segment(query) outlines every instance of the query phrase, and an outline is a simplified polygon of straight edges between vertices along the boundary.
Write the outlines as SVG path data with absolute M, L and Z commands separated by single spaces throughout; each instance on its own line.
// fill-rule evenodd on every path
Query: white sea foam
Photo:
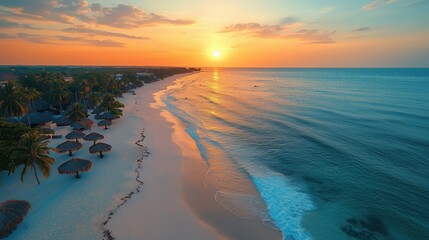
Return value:
M 304 213 L 315 208 L 312 201 L 308 195 L 300 191 L 299 187 L 292 184 L 290 182 L 284 175 L 280 174 L 266 172 L 263 176 L 251 176 L 262 197 L 267 205 L 269 214 L 274 221 L 276 226 L 282 231 L 285 239 L 306 240 L 311 239 L 311 235 L 302 227 L 301 223 Z

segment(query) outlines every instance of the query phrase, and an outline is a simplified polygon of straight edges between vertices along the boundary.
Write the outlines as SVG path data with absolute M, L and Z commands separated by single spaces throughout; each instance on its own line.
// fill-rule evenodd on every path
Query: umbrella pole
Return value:
M 97 144 L 96 143 L 96 140 L 94 140 L 93 145 Z
M 76 173 L 75 178 L 79 179 L 80 177 L 79 172 L 77 170 Z
M 104 156 L 101 151 L 99 157 L 100 155 L 100 159 L 101 158 L 105 157 Z
M 67 155 L 72 156 L 72 151 L 69 151 L 69 154 Z
M 106 124 L 104 130 L 107 130 L 108 129 L 107 126 Z

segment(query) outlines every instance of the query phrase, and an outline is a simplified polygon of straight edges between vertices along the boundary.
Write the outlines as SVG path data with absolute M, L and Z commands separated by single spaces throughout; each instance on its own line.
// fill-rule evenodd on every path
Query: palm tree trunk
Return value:
M 27 119 L 29 127 L 31 128 L 31 122 L 28 112 L 27 114 Z
M 38 183 L 38 185 L 40 185 L 40 181 L 38 177 L 36 168 L 35 167 L 33 162 L 31 163 L 35 176 L 35 177 Z

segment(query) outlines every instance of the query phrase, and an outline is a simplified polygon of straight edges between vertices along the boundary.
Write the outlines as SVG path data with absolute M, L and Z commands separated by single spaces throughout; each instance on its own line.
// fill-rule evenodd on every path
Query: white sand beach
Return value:
M 71 175 L 59 175 L 56 168 L 70 158 L 65 154 L 50 153 L 56 160 L 56 164 L 52 166 L 50 178 L 41 180 L 41 186 L 37 184 L 32 174 L 26 174 L 24 184 L 19 179 L 19 172 L 9 177 L 4 173 L 0 173 L 0 201 L 13 199 L 30 201 L 32 207 L 27 217 L 9 237 L 11 239 L 101 239 L 106 228 L 115 239 L 281 239 L 281 233 L 257 221 L 238 218 L 216 203 L 213 192 L 206 188 L 204 183 L 207 167 L 201 157 L 195 144 L 185 131 L 182 123 L 167 111 L 160 109 L 159 94 L 177 79 L 188 74 L 180 74 L 145 86 L 135 90 L 136 95 L 127 94 L 119 100 L 125 104 L 123 117 L 119 119 L 107 130 L 94 125 L 92 130 L 106 136 L 102 141 L 113 146 L 112 152 L 106 153 L 104 158 L 100 159 L 97 154 L 90 155 L 88 149 L 92 142 L 83 142 L 84 148 L 75 152 L 73 157 L 84 158 L 93 161 L 93 167 L 89 172 L 81 174 L 81 179 L 76 179 Z M 142 148 L 135 143 L 141 139 L 143 130 L 146 137 L 143 143 L 151 154 L 141 162 L 140 180 L 144 182 L 139 193 L 133 194 L 131 199 L 117 209 L 129 193 L 135 192 L 138 185 L 136 168 L 142 157 Z M 71 131 L 71 127 L 58 127 L 55 134 L 63 134 L 63 139 L 53 139 L 49 146 L 54 147 L 65 140 L 64 136 Z

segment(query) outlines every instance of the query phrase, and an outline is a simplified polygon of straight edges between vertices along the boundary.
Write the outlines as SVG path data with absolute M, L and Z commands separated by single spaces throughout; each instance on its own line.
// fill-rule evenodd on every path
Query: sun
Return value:
M 215 58 L 219 58 L 221 54 L 220 53 L 220 52 L 216 50 L 217 51 L 213 51 L 212 56 Z

